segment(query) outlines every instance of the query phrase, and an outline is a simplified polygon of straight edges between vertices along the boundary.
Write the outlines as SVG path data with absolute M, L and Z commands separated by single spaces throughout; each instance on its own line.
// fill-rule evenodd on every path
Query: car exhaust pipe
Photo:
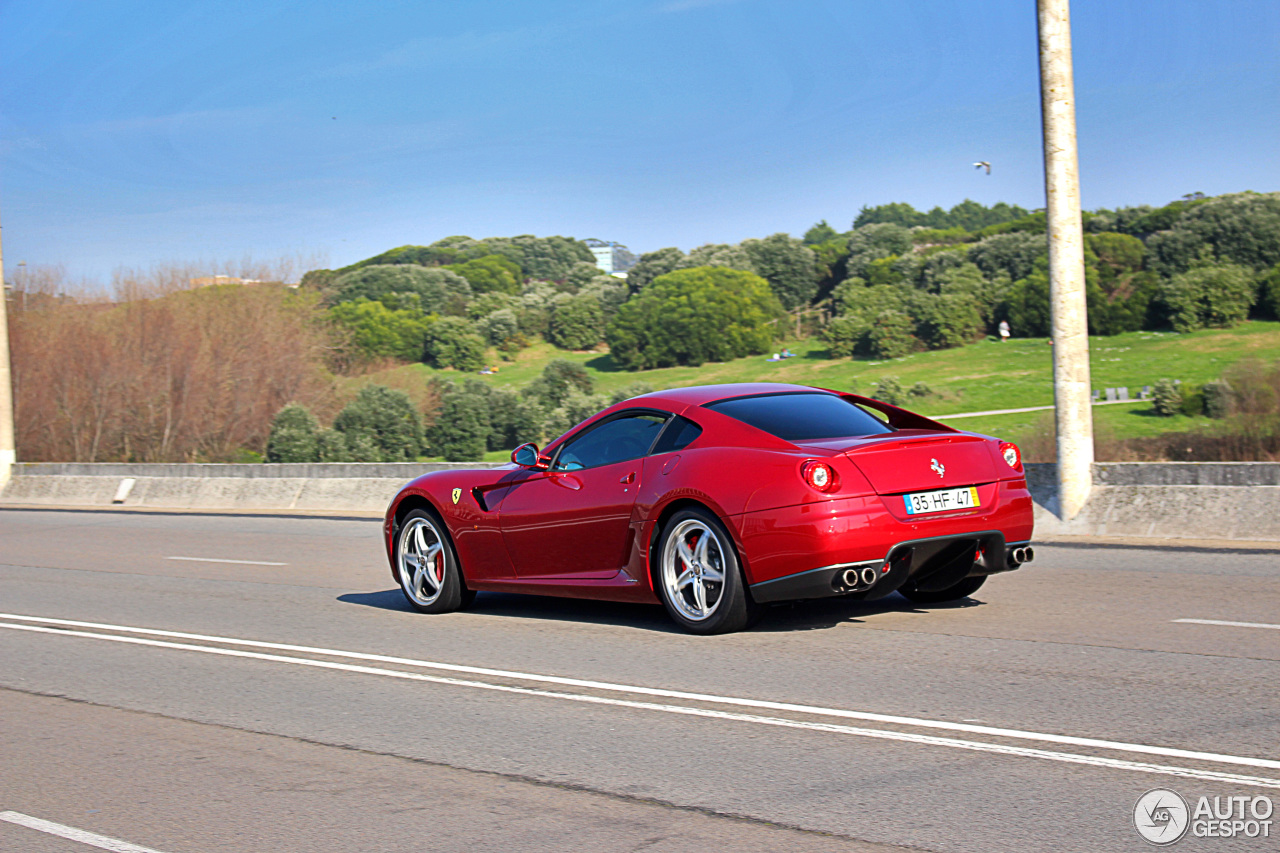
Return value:
M 839 573 L 840 583 L 849 591 L 864 591 L 874 585 L 878 579 L 878 573 L 876 568 L 872 566 L 861 567 L 853 567 L 845 569 Z
M 1008 552 L 1007 562 L 1011 568 L 1016 568 L 1024 563 L 1029 562 L 1034 559 L 1034 549 L 1028 546 L 1015 548 Z

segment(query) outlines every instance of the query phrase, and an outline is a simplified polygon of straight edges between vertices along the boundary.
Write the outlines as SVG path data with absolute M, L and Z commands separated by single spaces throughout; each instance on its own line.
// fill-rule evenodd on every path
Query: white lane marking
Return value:
M 252 565 L 269 566 L 285 566 L 289 565 L 288 563 L 263 561 L 211 558 L 180 556 L 169 556 L 165 559 L 182 561 Z
M 1251 628 L 1256 628 L 1280 630 L 1280 624 L 1275 624 L 1229 621 L 1187 618 L 1171 620 L 1175 623 L 1194 624 L 1217 626 Z
M 116 853 L 161 853 L 159 851 L 106 836 L 71 827 L 12 811 L 0 812 L 0 820 L 19 825 L 38 831 L 53 835 Z
M 1280 770 L 1280 761 L 1073 736 L 849 710 L 679 691 L 469 666 L 323 648 L 70 620 L 0 613 L 0 618 L 54 625 L 111 630 L 154 636 L 203 641 L 395 664 L 467 674 L 516 679 L 533 682 L 666 698 L 707 702 L 762 710 L 781 711 L 1015 739 L 1227 764 Z
M 515 694 L 716 719 L 751 723 L 803 730 L 816 731 L 1022 757 L 1039 758 L 1054 761 L 1249 786 L 1280 789 L 1280 779 L 1276 779 L 1133 761 L 900 732 L 762 716 L 675 705 L 669 705 L 511 686 L 326 661 L 114 635 L 0 622 L 0 628 L 62 636 L 71 636 L 130 644 L 289 664 Z M 1261 760 L 1236 758 L 1237 762 Z

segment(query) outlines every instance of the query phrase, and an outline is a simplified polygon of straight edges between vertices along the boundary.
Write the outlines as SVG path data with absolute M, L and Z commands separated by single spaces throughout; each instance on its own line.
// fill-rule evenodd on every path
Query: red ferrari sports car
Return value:
M 403 486 L 386 511 L 384 534 L 392 573 L 413 608 L 439 613 L 467 606 L 479 589 L 663 604 L 676 622 L 693 633 L 725 633 L 746 627 L 767 603 L 838 596 L 868 601 L 897 592 L 916 602 L 938 602 L 968 597 L 993 573 L 1009 571 L 1032 558 L 1033 509 L 1018 448 L 991 437 L 961 431 L 875 399 L 810 387 L 767 383 L 691 387 L 651 393 L 610 406 L 540 450 L 531 443 L 512 451 L 512 464 L 494 469 L 435 471 Z

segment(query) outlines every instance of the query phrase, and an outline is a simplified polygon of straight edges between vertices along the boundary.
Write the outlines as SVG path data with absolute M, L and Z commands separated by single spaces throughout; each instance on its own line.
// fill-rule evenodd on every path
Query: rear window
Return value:
M 784 440 L 792 442 L 875 435 L 893 432 L 891 428 L 854 404 L 835 395 L 818 392 L 794 392 L 734 398 L 710 403 L 704 407 L 732 417 Z

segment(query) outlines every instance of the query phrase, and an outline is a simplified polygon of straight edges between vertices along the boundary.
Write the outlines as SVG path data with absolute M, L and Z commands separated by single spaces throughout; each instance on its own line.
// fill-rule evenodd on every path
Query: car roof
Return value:
M 635 399 L 665 403 L 673 407 L 701 406 L 711 402 L 745 396 L 775 393 L 798 392 L 832 393 L 826 390 L 809 386 L 779 383 L 738 383 L 734 384 L 706 385 L 670 389 L 647 394 Z

